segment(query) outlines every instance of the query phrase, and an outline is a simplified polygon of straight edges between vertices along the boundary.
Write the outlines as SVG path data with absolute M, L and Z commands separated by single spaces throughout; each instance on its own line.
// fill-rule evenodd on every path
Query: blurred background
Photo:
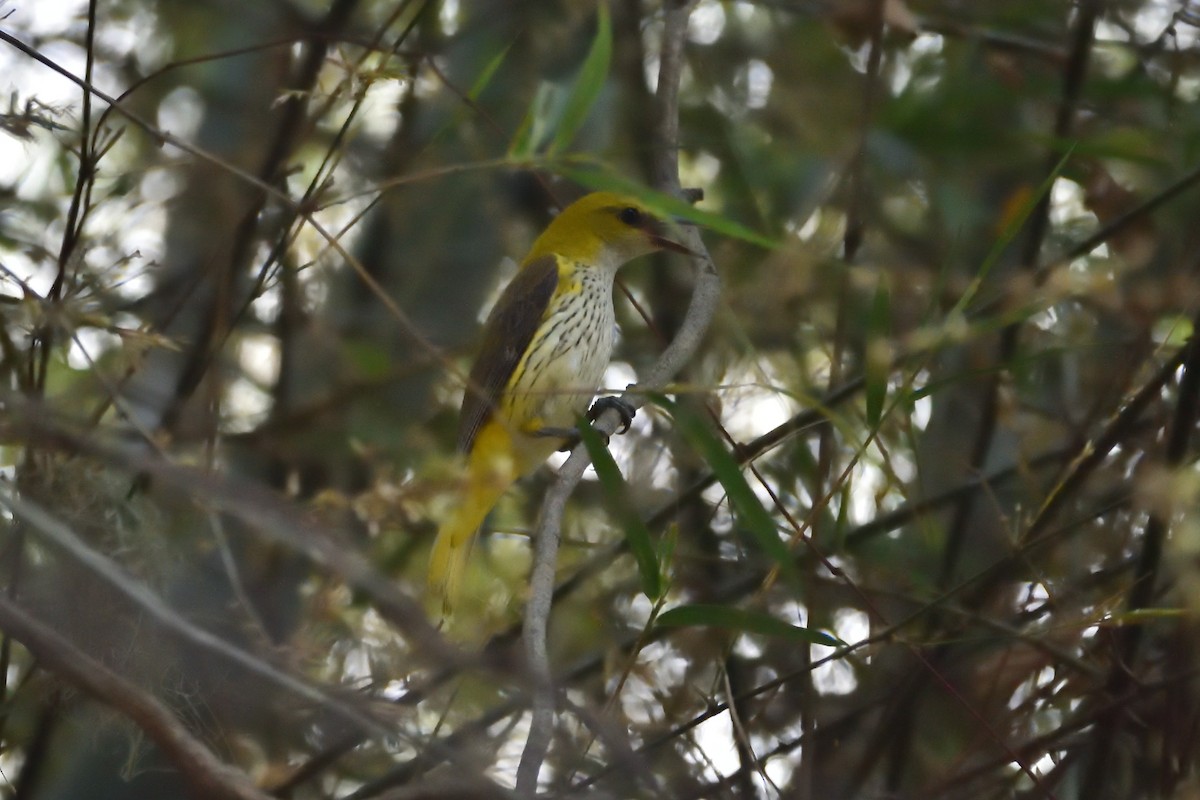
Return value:
M 668 392 L 736 459 L 785 556 L 726 497 L 733 478 L 654 404 L 611 446 L 668 588 L 651 598 L 623 542 L 632 534 L 590 471 L 569 504 L 550 641 L 561 699 L 542 789 L 559 797 L 782 798 L 1199 797 L 1200 707 L 1196 613 L 1200 608 L 1200 474 L 1195 467 L 1200 358 L 1189 346 L 1199 308 L 1200 6 L 1187 0 L 699 0 L 691 11 L 680 95 L 679 171 L 720 219 L 703 234 L 725 284 L 720 311 L 701 351 Z M 13 607 L 60 635 L 68 667 L 31 655 L 20 633 L 0 624 L 0 796 L 44 799 L 205 797 L 123 694 L 82 686 L 68 665 L 102 663 L 269 795 L 293 798 L 500 797 L 511 786 L 529 723 L 517 644 L 535 516 L 553 470 L 543 470 L 508 493 L 472 555 L 466 618 L 486 668 L 454 669 L 421 643 L 386 598 L 312 550 L 358 555 L 418 602 L 436 522 L 455 499 L 455 418 L 483 314 L 555 208 L 615 177 L 648 186 L 659 137 L 650 114 L 662 36 L 662 2 L 449 0 L 112 0 L 8 0 L 0 5 L 0 457 L 0 583 Z M 605 386 L 622 390 L 661 353 L 684 317 L 694 279 L 687 259 L 658 255 L 626 267 L 616 302 L 623 337 Z M 688 626 L 658 625 L 660 614 L 689 608 Z M 827 632 L 847 646 L 813 644 L 806 628 Z

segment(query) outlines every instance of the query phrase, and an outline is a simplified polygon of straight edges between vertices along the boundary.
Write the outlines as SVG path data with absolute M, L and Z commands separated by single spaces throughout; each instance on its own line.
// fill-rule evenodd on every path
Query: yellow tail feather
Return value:
M 450 617 L 461 594 L 463 578 L 474 538 L 487 515 L 515 478 L 498 479 L 498 475 L 479 475 L 477 470 L 472 469 L 468 477 L 468 483 L 461 502 L 439 529 L 431 554 L 428 573 L 428 586 L 433 597 L 440 602 L 443 617 Z

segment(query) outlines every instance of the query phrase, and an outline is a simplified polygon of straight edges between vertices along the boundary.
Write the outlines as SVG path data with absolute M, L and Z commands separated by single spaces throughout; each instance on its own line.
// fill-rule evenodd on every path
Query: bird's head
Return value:
M 595 192 L 587 195 L 565 208 L 536 240 L 525 261 L 530 261 L 548 255 L 556 255 L 613 269 L 636 257 L 663 249 L 689 254 L 690 250 L 670 237 L 668 227 L 638 200 L 612 192 Z

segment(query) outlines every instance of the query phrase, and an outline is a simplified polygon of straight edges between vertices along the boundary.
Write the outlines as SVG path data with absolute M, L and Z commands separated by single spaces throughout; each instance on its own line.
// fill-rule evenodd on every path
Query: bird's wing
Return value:
M 523 265 L 505 289 L 484 324 L 483 344 L 470 373 L 460 414 L 458 445 L 460 452 L 468 453 L 478 432 L 491 416 L 501 395 L 541 322 L 558 283 L 558 265 L 554 256 L 545 256 Z

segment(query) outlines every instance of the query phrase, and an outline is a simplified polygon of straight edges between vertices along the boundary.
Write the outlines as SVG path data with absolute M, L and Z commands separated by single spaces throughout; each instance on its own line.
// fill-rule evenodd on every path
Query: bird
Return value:
M 577 424 L 599 386 L 617 338 L 612 290 L 619 267 L 636 258 L 662 249 L 690 255 L 692 251 L 668 235 L 668 226 L 638 199 L 612 192 L 593 192 L 565 207 L 538 236 L 486 319 L 480 349 L 470 371 L 460 412 L 457 446 L 465 468 L 460 498 L 439 528 L 430 556 L 427 584 L 443 618 L 451 617 L 459 596 L 472 542 L 488 514 L 514 481 L 536 470 L 555 450 L 568 449 L 578 441 Z M 616 404 L 627 430 L 633 409 L 613 398 L 602 398 L 593 407 L 589 419 L 604 408 Z

